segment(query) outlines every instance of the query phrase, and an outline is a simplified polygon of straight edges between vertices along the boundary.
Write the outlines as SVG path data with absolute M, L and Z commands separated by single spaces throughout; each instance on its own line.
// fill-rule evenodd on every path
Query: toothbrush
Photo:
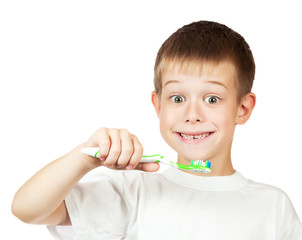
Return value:
M 173 161 L 168 160 L 163 156 L 160 154 L 155 154 L 153 155 L 143 155 L 141 159 L 140 163 L 147 163 L 156 162 L 166 164 L 179 169 L 186 170 L 199 173 L 210 173 L 211 171 L 211 162 L 209 161 L 195 160 L 197 161 L 191 160 L 191 165 L 183 165 Z M 97 147 L 90 147 L 86 148 L 82 148 L 81 151 L 84 154 L 94 157 L 99 158 L 99 148 Z

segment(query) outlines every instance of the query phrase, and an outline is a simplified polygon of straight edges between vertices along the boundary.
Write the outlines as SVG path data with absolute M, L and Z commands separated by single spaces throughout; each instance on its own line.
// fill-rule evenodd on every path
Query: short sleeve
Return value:
M 290 200 L 286 194 L 284 193 L 281 203 L 280 211 L 281 213 L 281 228 L 280 226 L 281 231 L 280 235 L 280 240 L 302 240 L 302 225 L 300 220 L 296 213 L 294 208 Z

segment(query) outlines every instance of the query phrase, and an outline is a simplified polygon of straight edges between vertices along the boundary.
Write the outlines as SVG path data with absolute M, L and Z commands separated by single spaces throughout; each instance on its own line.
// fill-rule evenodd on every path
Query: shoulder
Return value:
M 286 193 L 281 189 L 276 186 L 264 183 L 254 181 L 249 179 L 248 181 L 249 181 L 248 187 L 257 192 L 268 192 L 282 195 Z
M 106 170 L 99 174 L 99 177 L 104 179 L 105 178 L 110 179 L 113 181 L 121 181 L 129 183 L 136 182 L 145 182 L 151 180 L 155 181 L 158 179 L 162 178 L 162 174 L 157 172 L 147 172 L 136 170 Z M 98 176 L 96 176 L 97 180 Z
M 251 194 L 248 195 L 253 196 L 254 199 L 258 199 L 260 201 L 264 202 L 264 201 L 270 204 L 274 205 L 279 208 L 286 209 L 293 209 L 292 204 L 288 196 L 285 191 L 276 186 L 259 182 L 251 181 L 253 180 L 248 180 L 249 182 L 246 188 L 244 190 Z
M 263 195 L 261 194 L 268 195 L 273 197 L 277 197 L 282 198 L 287 197 L 286 193 L 281 189 L 276 186 L 264 183 L 258 182 L 252 180 L 248 180 L 247 190 L 252 192 L 255 194 Z
M 126 170 L 112 170 L 103 168 L 103 169 L 100 168 L 86 176 L 78 183 L 73 188 L 65 198 L 70 210 L 72 205 L 75 205 L 76 207 L 85 205 L 90 209 L 95 205 L 104 205 L 108 206 L 114 202 L 116 203 L 123 204 L 127 203 L 131 204 L 136 202 L 139 195 L 151 187 L 156 181 L 161 182 L 156 178 L 160 178 L 161 174 L 155 173 L 148 173 L 140 171 Z
M 85 177 L 78 183 L 76 187 L 81 188 L 102 188 L 112 186 L 115 190 L 126 191 L 128 188 L 133 190 L 143 185 L 149 185 L 150 183 L 154 184 L 162 182 L 163 177 L 161 173 L 155 172 L 146 172 L 135 170 L 118 170 L 102 169 L 98 169 Z

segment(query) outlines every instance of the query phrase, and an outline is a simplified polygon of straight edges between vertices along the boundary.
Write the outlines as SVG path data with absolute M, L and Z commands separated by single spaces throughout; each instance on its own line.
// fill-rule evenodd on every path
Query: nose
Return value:
M 202 106 L 196 102 L 195 101 L 193 102 L 187 103 L 187 107 L 186 111 L 185 120 L 186 123 L 199 123 L 204 121 L 203 111 L 202 110 Z

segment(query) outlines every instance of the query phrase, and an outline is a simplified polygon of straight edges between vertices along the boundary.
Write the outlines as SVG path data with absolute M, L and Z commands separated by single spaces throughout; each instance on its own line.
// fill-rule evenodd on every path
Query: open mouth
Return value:
M 177 134 L 182 138 L 188 140 L 196 140 L 203 139 L 213 134 L 215 132 L 209 132 L 193 133 L 186 133 L 178 132 Z

